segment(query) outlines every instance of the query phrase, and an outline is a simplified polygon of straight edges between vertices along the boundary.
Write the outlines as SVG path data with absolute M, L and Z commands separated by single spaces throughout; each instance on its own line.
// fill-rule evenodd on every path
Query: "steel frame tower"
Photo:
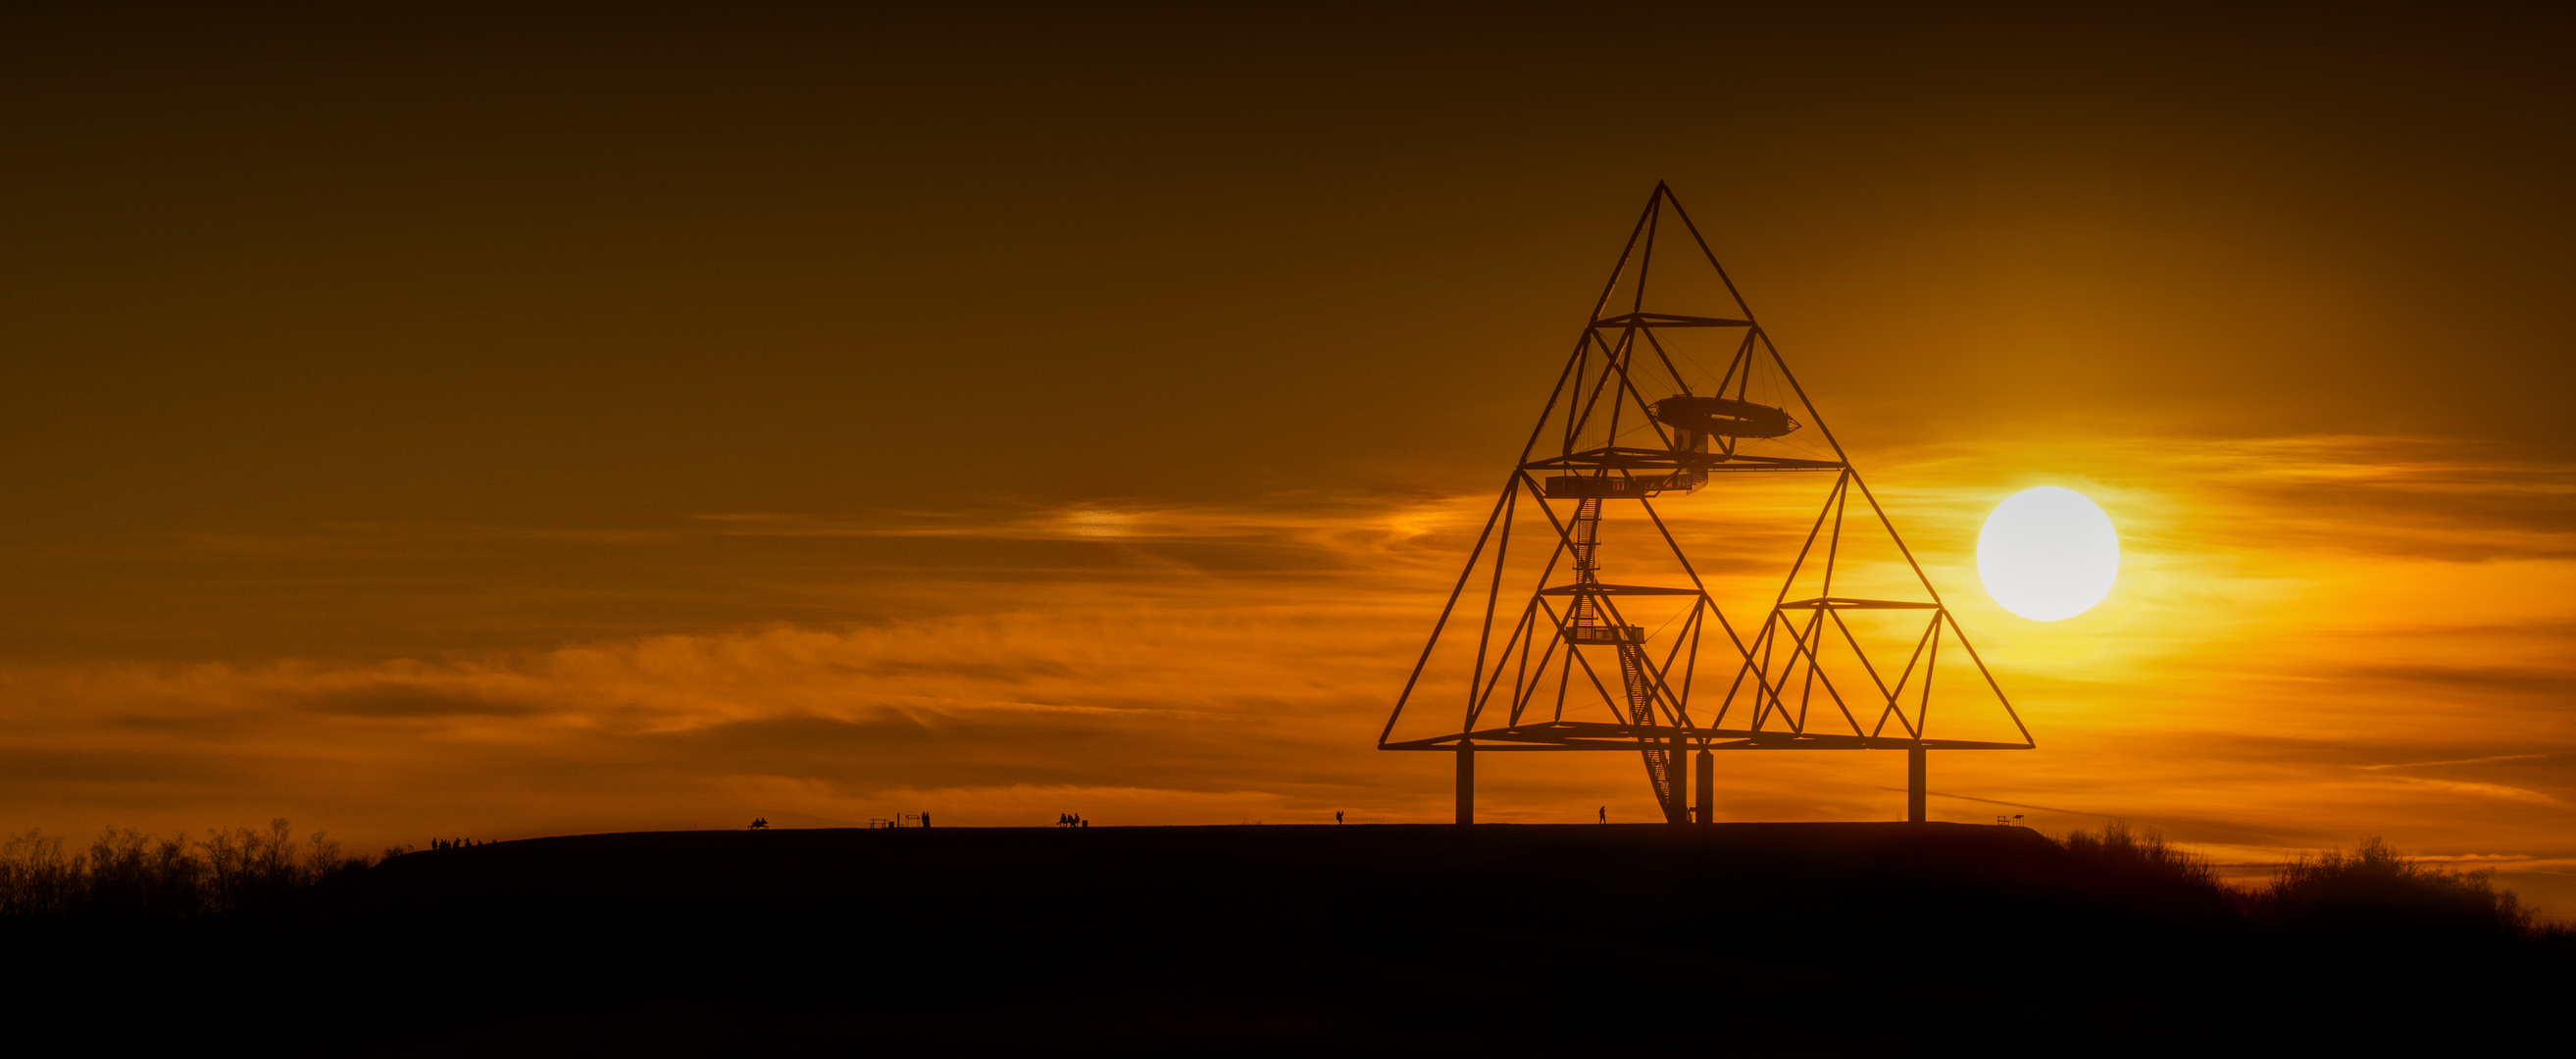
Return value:
M 1458 823 L 1472 823 L 1477 752 L 1600 751 L 1638 753 L 1656 801 L 1669 823 L 1712 821 L 1714 750 L 1903 749 L 1909 753 L 1909 820 L 1923 821 L 1927 750 L 2033 749 L 2030 733 L 1673 193 L 1659 182 L 1639 219 L 1379 738 L 1378 749 L 1456 754 Z M 1652 498 L 1751 473 L 1832 475 L 1832 484 L 1767 612 L 1748 640 L 1728 620 Z M 1452 623 L 1471 586 L 1484 590 L 1471 661 L 1464 666 L 1464 719 L 1454 732 L 1397 739 L 1407 708 L 1459 669 L 1424 680 L 1445 637 L 1465 637 Z M 1648 311 L 1647 288 L 1660 235 L 1668 246 L 1684 234 L 1723 288 L 1728 316 Z M 1966 694 L 1991 700 L 2018 739 L 1933 739 L 1934 673 L 1947 645 L 1975 671 Z M 1644 523 L 1633 529 L 1687 584 L 1643 585 L 1604 580 L 1602 552 L 1607 512 L 1633 502 Z M 1838 565 L 1849 565 L 1856 540 L 1880 532 L 1902 562 L 1894 599 L 1835 594 Z M 1546 552 L 1525 602 L 1506 610 L 1504 591 L 1515 521 L 1530 521 Z M 1721 334 L 1739 332 L 1723 372 L 1685 373 L 1677 362 L 1678 333 Z M 1679 608 L 1653 633 L 1622 610 L 1658 604 Z M 1608 719 L 1581 720 L 1586 690 L 1598 693 Z M 1808 425 L 1823 444 L 1795 448 L 1785 439 Z M 1874 623 L 1879 641 L 1877 662 L 1856 627 Z M 1696 752 L 1696 807 L 1684 802 Z

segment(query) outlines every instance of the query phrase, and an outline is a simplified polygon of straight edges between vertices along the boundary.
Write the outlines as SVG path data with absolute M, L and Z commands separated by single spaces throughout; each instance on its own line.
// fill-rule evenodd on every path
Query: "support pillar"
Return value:
M 1668 804 L 1664 807 L 1668 823 L 1685 824 L 1689 822 L 1688 800 L 1689 796 L 1690 764 L 1685 736 L 1675 735 L 1670 738 L 1666 753 L 1668 765 L 1667 772 L 1670 790 Z
M 1919 744 L 1908 748 L 1909 781 L 1908 786 L 1908 822 L 1921 823 L 1926 820 L 1926 749 Z
M 1697 753 L 1696 774 L 1696 813 L 1695 822 L 1702 824 L 1713 823 L 1713 752 L 1704 748 Z
M 1469 744 L 1462 741 L 1456 755 L 1457 761 L 1456 792 L 1456 824 L 1467 825 L 1474 823 L 1474 753 Z

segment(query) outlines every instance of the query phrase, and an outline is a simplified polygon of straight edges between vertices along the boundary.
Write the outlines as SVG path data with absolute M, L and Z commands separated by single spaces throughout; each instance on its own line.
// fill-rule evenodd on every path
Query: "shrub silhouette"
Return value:
M 63 838 L 32 830 L 0 844 L 0 916 L 19 918 L 180 918 L 238 908 L 322 880 L 336 873 L 368 865 L 368 860 L 344 858 L 339 844 L 319 831 L 298 843 L 287 820 L 279 817 L 264 830 L 247 827 L 217 829 L 193 844 L 184 832 L 166 838 L 134 829 L 108 829 L 83 852 L 68 852 Z
M 2142 834 L 2132 831 L 2124 821 L 2113 821 L 2097 832 L 2084 830 L 2073 831 L 2062 843 L 2070 852 L 2103 866 L 2168 883 L 2216 892 L 2223 886 L 2213 866 L 2205 858 L 2171 845 L 2160 832 L 2151 830 Z
M 84 911 L 125 916 L 183 916 L 204 910 L 209 902 L 200 865 L 190 851 L 185 833 L 164 839 L 132 829 L 109 829 L 90 846 L 86 858 L 73 861 L 75 869 L 84 871 L 80 887 Z
M 2511 891 L 2492 888 L 2492 870 L 2460 872 L 2417 864 L 2400 856 L 2377 837 L 2364 840 L 2350 855 L 2336 849 L 2313 857 L 2304 856 L 2278 870 L 2269 886 L 2251 896 L 2248 909 L 2258 918 L 2285 927 L 2350 929 L 2367 925 L 2376 932 L 2435 933 L 2478 939 L 2535 937 L 2534 912 Z
M 87 875 L 85 863 L 65 853 L 63 839 L 33 830 L 0 844 L 0 916 L 58 916 L 67 914 L 79 903 L 77 895 L 86 891 Z

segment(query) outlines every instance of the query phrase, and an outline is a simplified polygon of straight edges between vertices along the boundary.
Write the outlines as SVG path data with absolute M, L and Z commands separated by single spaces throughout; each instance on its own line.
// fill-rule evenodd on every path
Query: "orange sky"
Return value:
M 1376 10 L 1301 7 L 1189 25 L 1144 9 L 946 24 L 821 11 L 725 15 L 624 6 L 286 18 L 10 13 L 0 31 L 0 118 L 11 138 L 0 308 L 0 826 L 196 828 L 286 816 L 364 845 L 648 827 L 845 824 L 922 808 L 953 824 L 1041 823 L 1073 810 L 1105 823 L 1445 819 L 1448 759 L 1368 746 L 1647 189 L 1671 181 L 2023 710 L 2039 751 L 1935 756 L 1936 818 L 2018 813 L 2052 832 L 2123 817 L 2247 864 L 2381 834 L 2403 849 L 2492 864 L 2543 905 L 2576 910 L 2576 666 L 2576 436 L 2567 433 L 2568 91 L 2554 67 L 2567 27 L 2524 17 L 2062 15 L 1519 10 L 1469 25 Z M 2102 608 L 2046 626 L 1994 609 L 1973 581 L 1974 530 L 1994 501 L 2038 483 L 2085 491 L 2120 525 L 2128 565 Z M 1889 818 L 1902 810 L 1899 754 L 1732 754 L 1718 800 L 1728 819 Z M 1529 755 L 1480 769 L 1488 820 L 1653 816 L 1625 755 Z M 1727 516 L 1695 497 L 1671 507 L 1684 532 L 1723 549 Z

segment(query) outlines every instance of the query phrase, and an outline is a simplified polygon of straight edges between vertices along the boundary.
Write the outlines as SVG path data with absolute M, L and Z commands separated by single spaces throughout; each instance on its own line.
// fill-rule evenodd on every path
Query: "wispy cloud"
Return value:
M 2514 754 L 2450 760 L 2404 763 L 2400 763 L 2354 766 L 2366 770 L 2472 765 L 2508 761 L 2543 759 L 2549 755 L 2535 754 Z
M 2391 777 L 2389 782 L 2407 788 L 2506 800 L 2557 808 L 2565 808 L 2567 803 L 2542 792 L 2500 784 L 2469 781 L 2456 781 L 2417 777 Z

